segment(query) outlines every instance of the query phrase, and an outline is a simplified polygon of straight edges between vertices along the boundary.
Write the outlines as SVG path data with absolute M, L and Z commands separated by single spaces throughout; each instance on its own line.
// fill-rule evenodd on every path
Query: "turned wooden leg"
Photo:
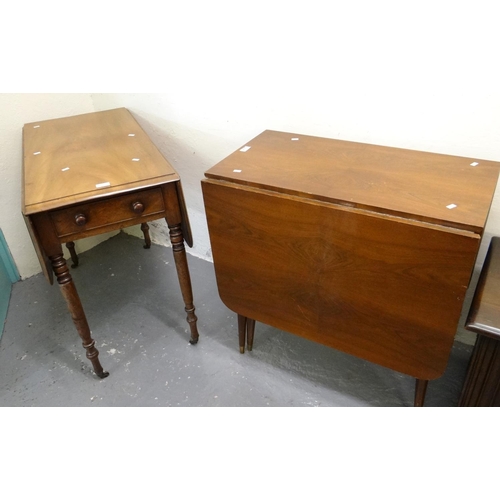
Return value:
M 86 350 L 86 356 L 91 362 L 97 377 L 104 378 L 110 374 L 103 370 L 98 357 L 99 353 L 95 346 L 95 341 L 91 338 L 91 334 L 82 305 L 65 260 L 62 254 L 50 257 L 52 266 L 63 296 L 66 301 L 74 323 L 80 337 L 81 337 L 83 346 Z
M 78 257 L 75 250 L 75 245 L 73 241 L 66 243 L 66 247 L 67 247 L 70 253 L 72 261 L 72 265 L 71 266 L 72 268 L 76 268 L 78 266 L 79 262 Z
M 149 231 L 149 225 L 145 222 L 141 224 L 141 229 L 144 235 L 145 241 L 144 249 L 149 249 L 151 245 L 151 241 Z
M 428 383 L 428 380 L 416 379 L 415 391 L 414 406 L 417 407 L 423 407 L 424 405 L 425 396 Z
M 183 234 L 181 228 L 181 224 L 169 225 L 169 233 L 172 246 L 181 291 L 185 305 L 185 310 L 187 314 L 187 321 L 190 327 L 191 333 L 190 344 L 197 344 L 199 337 L 197 327 L 197 318 L 195 314 L 195 308 L 193 302 L 193 296 L 190 276 L 184 244 Z

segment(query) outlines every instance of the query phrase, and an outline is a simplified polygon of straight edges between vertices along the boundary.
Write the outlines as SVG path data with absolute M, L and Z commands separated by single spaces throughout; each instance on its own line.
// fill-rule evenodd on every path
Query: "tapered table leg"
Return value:
M 238 328 L 239 342 L 240 352 L 243 353 L 245 352 L 245 343 L 248 351 L 251 351 L 253 347 L 253 342 L 255 326 L 255 320 L 246 317 L 242 315 L 238 314 L 237 316 L 238 322 Z
M 245 353 L 246 333 L 247 318 L 244 316 L 239 314 L 237 315 L 238 325 L 239 345 L 240 353 Z
M 83 346 L 86 350 L 86 356 L 91 362 L 97 377 L 104 378 L 110 374 L 103 370 L 98 358 L 99 352 L 95 346 L 95 342 L 92 338 L 82 305 L 65 260 L 62 253 L 58 255 L 49 257 L 62 294 L 66 302 L 79 336 L 81 337 Z
M 252 351 L 255 327 L 255 320 L 248 318 L 247 319 L 247 327 L 246 325 L 247 333 L 247 347 L 248 351 Z
M 424 405 L 425 396 L 428 383 L 428 380 L 416 379 L 415 391 L 414 406 L 417 407 L 423 407 Z

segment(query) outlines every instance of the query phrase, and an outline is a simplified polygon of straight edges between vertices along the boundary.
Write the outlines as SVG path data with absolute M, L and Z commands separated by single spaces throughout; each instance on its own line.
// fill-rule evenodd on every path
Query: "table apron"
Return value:
M 70 241 L 121 228 L 164 217 L 166 213 L 161 189 L 152 189 L 127 194 L 103 200 L 85 203 L 49 212 L 50 217 L 56 233 L 61 242 Z

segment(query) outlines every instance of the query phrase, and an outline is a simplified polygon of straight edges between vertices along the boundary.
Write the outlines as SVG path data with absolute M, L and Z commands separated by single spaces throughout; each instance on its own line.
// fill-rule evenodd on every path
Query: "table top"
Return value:
M 23 162 L 24 186 L 22 206 L 23 213 L 27 215 L 104 197 L 110 195 L 179 180 L 178 175 L 170 164 L 162 155 L 128 110 L 124 108 L 115 109 L 25 124 L 23 128 Z
M 491 161 L 395 148 L 266 130 L 220 162 L 205 173 L 206 177 L 318 200 L 340 204 L 466 230 L 481 234 L 484 228 L 498 177 L 500 163 Z
M 488 336 L 495 339 L 500 340 L 500 237 L 493 237 L 490 242 L 490 245 L 486 256 L 466 323 L 466 329 Z

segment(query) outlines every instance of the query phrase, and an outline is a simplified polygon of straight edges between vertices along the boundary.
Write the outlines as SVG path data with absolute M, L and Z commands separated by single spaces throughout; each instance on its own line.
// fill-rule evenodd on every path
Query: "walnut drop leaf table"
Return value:
M 441 376 L 446 367 L 494 193 L 500 164 L 490 161 L 266 130 L 208 170 L 202 185 L 218 289 L 222 302 L 238 315 L 240 350 L 252 349 L 256 320 L 416 378 L 415 406 L 423 405 L 427 382 Z

